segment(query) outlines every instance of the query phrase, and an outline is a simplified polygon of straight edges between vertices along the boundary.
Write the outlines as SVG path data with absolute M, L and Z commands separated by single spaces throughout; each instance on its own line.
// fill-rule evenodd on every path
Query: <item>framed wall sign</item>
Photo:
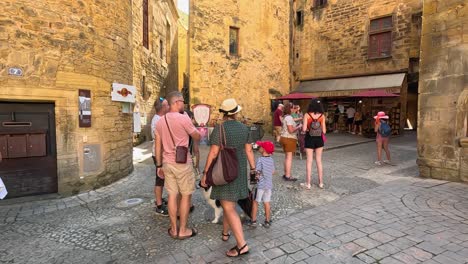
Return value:
M 135 103 L 136 89 L 136 87 L 134 86 L 116 83 L 112 83 L 112 90 L 111 95 L 112 97 L 112 101 L 126 102 L 131 103 Z
M 92 91 L 88 90 L 79 89 L 79 97 L 78 95 L 79 101 L 79 127 L 91 127 L 91 92 Z

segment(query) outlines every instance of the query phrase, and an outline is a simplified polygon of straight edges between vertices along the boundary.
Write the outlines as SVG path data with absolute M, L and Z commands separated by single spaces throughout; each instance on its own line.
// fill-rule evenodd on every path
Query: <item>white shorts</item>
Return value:
M 255 200 L 258 202 L 269 202 L 271 201 L 271 197 L 272 191 L 271 189 L 257 189 L 256 194 Z

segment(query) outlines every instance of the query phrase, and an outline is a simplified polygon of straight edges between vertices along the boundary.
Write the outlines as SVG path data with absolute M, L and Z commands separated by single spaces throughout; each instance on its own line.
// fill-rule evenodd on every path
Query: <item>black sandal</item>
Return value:
M 228 241 L 231 235 L 231 233 L 229 232 L 226 234 L 222 233 L 222 241 L 226 242 L 227 241 Z M 223 239 L 226 237 L 227 237 L 227 239 Z
M 231 257 L 236 257 L 250 253 L 248 249 L 246 252 L 241 253 L 242 250 L 246 247 L 247 247 L 247 242 L 245 245 L 240 248 L 237 247 L 237 245 L 229 250 L 226 254 L 226 256 Z M 233 250 L 236 250 L 237 254 L 237 255 L 234 256 L 228 255 L 229 252 Z

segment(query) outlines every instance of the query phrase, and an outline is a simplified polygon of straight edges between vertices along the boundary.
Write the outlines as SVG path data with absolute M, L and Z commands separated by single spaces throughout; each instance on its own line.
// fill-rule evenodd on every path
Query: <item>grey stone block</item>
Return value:
M 385 258 L 378 263 L 382 264 L 404 264 L 404 263 L 391 257 L 387 257 Z
M 425 242 L 418 244 L 417 247 L 422 249 L 435 255 L 437 255 L 445 251 L 445 249 L 435 244 L 428 242 Z
M 310 246 L 310 247 L 303 249 L 304 252 L 310 256 L 313 256 L 318 254 L 324 251 L 314 246 Z
M 408 255 L 412 256 L 420 261 L 425 261 L 430 259 L 434 256 L 432 254 L 421 249 L 416 247 L 412 247 L 402 251 Z
M 309 256 L 308 254 L 307 254 L 303 251 L 299 251 L 289 256 L 292 258 L 296 261 L 300 261 L 305 259 L 310 257 Z
M 382 243 L 379 242 L 372 239 L 368 237 L 365 237 L 357 239 L 353 242 L 367 249 L 371 249 L 376 247 L 382 244 Z
M 390 254 L 377 248 L 375 248 L 370 250 L 369 250 L 365 252 L 365 253 L 376 260 L 380 260 L 390 255 Z
M 364 253 L 362 253 L 355 256 L 364 262 L 367 263 L 375 263 L 376 261 L 377 260 L 372 257 Z
M 279 248 L 274 248 L 267 250 L 263 251 L 264 255 L 271 260 L 276 258 L 285 254 L 285 252 Z
M 460 262 L 444 255 L 442 254 L 436 256 L 432 259 L 442 264 L 462 264 L 467 262 Z
M 413 246 L 417 244 L 417 243 L 413 241 L 406 238 L 407 237 L 402 237 L 400 238 L 399 238 L 390 242 L 389 243 L 394 246 L 402 250 L 406 249 Z
M 407 254 L 400 252 L 393 255 L 392 256 L 393 258 L 398 260 L 406 264 L 410 264 L 419 263 L 421 262 L 412 256 Z
M 280 248 L 285 252 L 288 254 L 291 254 L 300 250 L 300 249 L 296 248 L 298 247 L 292 243 L 287 243 L 280 246 Z

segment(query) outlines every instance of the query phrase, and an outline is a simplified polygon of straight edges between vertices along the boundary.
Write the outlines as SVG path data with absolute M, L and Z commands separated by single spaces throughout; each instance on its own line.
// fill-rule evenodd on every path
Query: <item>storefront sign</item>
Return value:
M 136 86 L 126 85 L 117 83 L 113 83 L 112 86 L 112 90 L 111 95 L 112 97 L 112 101 L 135 103 L 136 90 Z
M 84 90 L 80 89 L 79 92 L 79 127 L 91 127 L 91 94 L 90 90 Z

